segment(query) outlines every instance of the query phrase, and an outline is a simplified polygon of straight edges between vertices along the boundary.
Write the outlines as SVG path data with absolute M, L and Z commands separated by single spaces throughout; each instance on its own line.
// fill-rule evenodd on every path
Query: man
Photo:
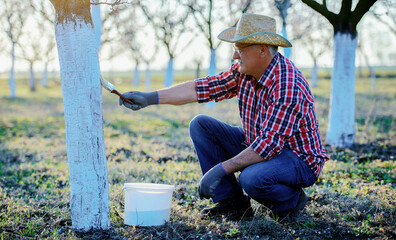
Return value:
M 120 104 L 132 109 L 137 110 L 152 104 L 171 104 L 176 105 L 196 102 L 219 101 L 237 96 L 239 101 L 239 107 L 243 128 L 231 126 L 209 116 L 201 115 L 194 118 L 190 124 L 190 135 L 197 153 L 203 175 L 198 188 L 199 196 L 212 199 L 216 206 L 204 209 L 201 213 L 210 215 L 229 214 L 240 216 L 252 214 L 250 198 L 270 208 L 276 216 L 283 217 L 294 215 L 306 205 L 307 197 L 301 188 L 311 186 L 317 180 L 325 162 L 328 158 L 323 147 L 315 114 L 314 99 L 305 78 L 292 62 L 276 52 L 278 47 L 291 47 L 291 43 L 275 32 L 276 24 L 274 18 L 253 14 L 243 14 L 236 27 L 226 29 L 217 37 L 224 41 L 234 43 L 233 59 L 238 60 L 228 71 L 150 93 L 130 92 L 123 94 L 126 98 L 133 100 L 134 106 L 120 100 Z M 238 182 L 233 173 L 240 172 Z

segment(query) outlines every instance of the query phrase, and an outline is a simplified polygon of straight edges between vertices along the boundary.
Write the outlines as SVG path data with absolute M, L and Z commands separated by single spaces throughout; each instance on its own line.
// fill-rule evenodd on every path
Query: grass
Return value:
M 182 106 L 154 106 L 135 112 L 118 107 L 118 97 L 103 91 L 104 130 L 110 189 L 111 231 L 82 234 L 72 232 L 69 208 L 70 199 L 69 176 L 66 149 L 62 94 L 59 82 L 51 82 L 48 88 L 40 88 L 35 92 L 29 92 L 26 79 L 20 78 L 17 83 L 17 99 L 10 98 L 6 79 L 0 79 L 0 239 L 391 239 L 396 237 L 395 223 L 396 217 L 396 161 L 396 95 L 395 78 L 377 78 L 376 91 L 370 91 L 370 79 L 356 79 L 356 144 L 350 148 L 342 149 L 325 146 L 331 160 L 326 163 L 321 179 L 313 186 L 306 189 L 311 199 L 295 223 L 291 223 L 272 219 L 268 210 L 256 202 L 252 201 L 255 214 L 253 218 L 236 220 L 230 220 L 225 217 L 211 219 L 199 216 L 200 209 L 211 204 L 209 200 L 200 200 L 196 192 L 201 175 L 199 165 L 188 132 L 189 121 L 197 114 L 208 114 L 232 124 L 240 124 L 236 99 L 217 103 L 215 109 L 207 109 L 205 105 L 193 104 Z M 123 224 L 124 193 L 122 187 L 125 182 L 143 182 L 172 184 L 176 186 L 173 201 L 170 221 L 159 227 L 143 227 L 127 226 Z M 318 88 L 313 89 L 322 136 L 325 138 L 329 111 L 330 81 L 321 79 Z M 122 92 L 132 88 L 124 77 L 113 81 Z M 161 87 L 160 79 L 156 76 L 153 80 L 154 89 Z M 177 83 L 190 76 L 177 76 Z M 141 85 L 137 90 L 145 90 Z

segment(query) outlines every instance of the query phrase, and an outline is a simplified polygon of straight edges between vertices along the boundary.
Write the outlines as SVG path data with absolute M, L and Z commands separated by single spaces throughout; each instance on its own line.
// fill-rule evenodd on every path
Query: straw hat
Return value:
M 264 44 L 285 47 L 291 47 L 292 45 L 287 39 L 276 33 L 276 24 L 275 19 L 262 15 L 247 13 L 243 14 L 238 22 L 236 27 L 227 28 L 222 32 L 218 35 L 218 39 L 228 42 L 234 43 L 239 42 L 237 43 Z

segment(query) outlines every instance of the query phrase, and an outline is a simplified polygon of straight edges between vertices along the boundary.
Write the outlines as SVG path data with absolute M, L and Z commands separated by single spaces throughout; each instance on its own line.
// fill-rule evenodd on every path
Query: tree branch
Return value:
M 327 9 L 325 0 L 323 2 L 323 4 L 320 4 L 314 0 L 302 0 L 303 4 L 304 3 L 322 15 L 334 26 L 337 24 L 337 15 Z
M 372 6 L 377 0 L 360 0 L 352 13 L 351 20 L 352 24 L 356 27 L 359 22 L 364 15 L 366 13 L 367 13 Z

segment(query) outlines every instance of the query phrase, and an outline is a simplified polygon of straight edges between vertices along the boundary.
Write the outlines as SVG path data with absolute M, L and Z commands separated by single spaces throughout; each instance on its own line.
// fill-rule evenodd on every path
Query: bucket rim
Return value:
M 173 185 L 165 184 L 147 183 L 124 183 L 123 189 L 128 190 L 126 189 L 132 190 L 130 189 L 145 190 L 149 191 L 156 190 L 175 190 L 175 186 Z

